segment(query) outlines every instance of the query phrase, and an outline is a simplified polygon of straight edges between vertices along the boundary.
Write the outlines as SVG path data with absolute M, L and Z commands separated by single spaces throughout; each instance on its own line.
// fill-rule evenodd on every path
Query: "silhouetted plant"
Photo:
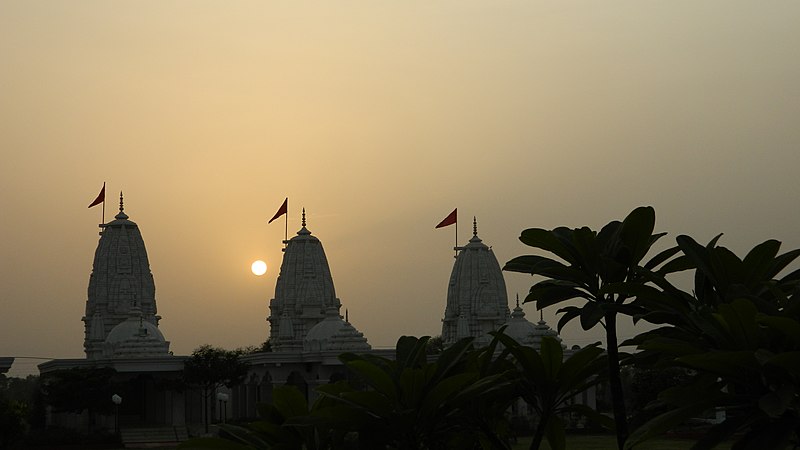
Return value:
M 585 227 L 572 229 L 563 227 L 547 230 L 535 228 L 524 230 L 519 239 L 525 244 L 548 252 L 561 260 L 535 255 L 519 256 L 506 263 L 504 270 L 543 276 L 545 280 L 534 283 L 524 302 L 535 301 L 538 309 L 575 299 L 585 299 L 582 306 L 567 306 L 557 311 L 563 314 L 558 324 L 559 331 L 572 319 L 579 318 L 582 328 L 588 330 L 599 324 L 605 328 L 607 342 L 609 386 L 611 390 L 618 446 L 621 450 L 628 435 L 626 411 L 620 376 L 620 362 L 616 326 L 617 314 L 640 315 L 644 313 L 640 306 L 632 303 L 634 298 L 628 285 L 643 284 L 649 280 L 641 272 L 651 270 L 673 257 L 679 249 L 673 247 L 658 254 L 645 264 L 641 263 L 653 245 L 664 233 L 654 234 L 655 212 L 652 207 L 638 207 L 621 222 L 613 220 L 597 232 Z
M 510 352 L 517 365 L 517 392 L 537 413 L 537 421 L 533 439 L 530 446 L 530 450 L 538 450 L 545 436 L 552 450 L 562 450 L 566 448 L 565 439 L 565 424 L 561 417 L 573 413 L 584 416 L 610 429 L 614 427 L 613 421 L 585 405 L 573 403 L 569 404 L 568 400 L 596 385 L 603 380 L 601 374 L 606 366 L 606 357 L 598 342 L 578 350 L 565 359 L 561 344 L 555 338 L 547 336 L 543 337 L 540 351 L 520 344 L 501 331 L 493 333 Z
M 800 255 L 800 249 L 778 255 L 780 243 L 772 239 L 754 247 L 742 260 L 725 247 L 717 246 L 718 236 L 704 247 L 687 236 L 678 236 L 677 241 L 683 254 L 679 263 L 695 268 L 693 293 L 681 291 L 662 277 L 651 275 L 658 288 L 646 287 L 639 289 L 637 303 L 648 311 L 641 318 L 666 325 L 640 335 L 629 341 L 640 349 L 637 359 L 663 367 L 676 366 L 688 368 L 698 372 L 689 384 L 664 390 L 652 407 L 666 407 L 668 411 L 655 417 L 632 434 L 628 448 L 670 429 L 690 418 L 715 408 L 723 408 L 728 412 L 724 421 L 712 427 L 693 448 L 708 449 L 739 433 L 734 449 L 781 448 L 798 443 L 800 418 L 800 304 L 795 297 L 800 287 L 800 270 L 778 278 L 779 274 Z
M 515 396 L 509 370 L 513 369 L 502 354 L 495 358 L 496 341 L 487 348 L 472 350 L 472 338 L 462 340 L 445 349 L 435 361 L 429 362 L 426 355 L 428 337 L 418 338 L 404 336 L 397 342 L 395 360 L 371 355 L 342 354 L 339 359 L 371 388 L 365 391 L 356 390 L 345 384 L 322 386 L 317 390 L 322 394 L 338 401 L 358 413 L 353 416 L 356 420 L 351 426 L 359 434 L 359 443 L 367 448 L 428 449 L 447 448 L 508 448 L 507 435 L 510 429 L 503 415 Z
M 512 377 L 513 365 L 506 358 L 508 351 L 497 351 L 497 341 L 483 349 L 471 349 L 471 338 L 458 342 L 442 352 L 434 361 L 429 361 L 426 353 L 428 338 L 406 337 L 398 339 L 395 360 L 369 355 L 343 354 L 339 358 L 367 389 L 357 389 L 345 381 L 318 387 L 319 397 L 309 408 L 303 395 L 292 386 L 276 386 L 273 391 L 273 405 L 260 405 L 261 420 L 243 426 L 221 425 L 222 437 L 190 440 L 181 448 L 329 449 L 365 448 L 374 449 L 507 449 L 509 428 L 504 412 L 516 396 Z

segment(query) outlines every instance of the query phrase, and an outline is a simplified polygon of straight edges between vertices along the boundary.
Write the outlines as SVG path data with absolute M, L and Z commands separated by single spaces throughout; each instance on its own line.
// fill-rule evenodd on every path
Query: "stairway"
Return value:
M 136 428 L 124 428 L 120 429 L 121 441 L 125 448 L 151 448 L 173 446 L 188 439 L 188 429 L 184 426 L 169 426 L 165 427 Z

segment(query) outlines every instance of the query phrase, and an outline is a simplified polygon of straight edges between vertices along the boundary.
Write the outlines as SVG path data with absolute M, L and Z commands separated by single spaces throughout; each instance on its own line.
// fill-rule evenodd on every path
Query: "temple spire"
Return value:
M 516 307 L 518 308 L 520 307 L 519 300 L 519 295 L 517 292 L 516 297 Z
M 476 236 L 477 236 L 477 223 L 475 215 L 473 218 L 473 235 Z
M 306 209 L 302 208 L 302 219 L 301 223 L 302 227 L 306 227 L 306 221 L 305 210 Z
M 124 192 L 120 191 L 120 196 L 119 211 L 121 212 L 125 211 L 124 210 L 123 193 Z

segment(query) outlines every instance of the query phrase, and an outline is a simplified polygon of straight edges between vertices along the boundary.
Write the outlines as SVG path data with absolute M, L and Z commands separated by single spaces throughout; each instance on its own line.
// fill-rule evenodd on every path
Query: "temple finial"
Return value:
M 305 210 L 303 207 L 302 212 L 302 219 L 301 223 L 302 227 L 306 227 L 306 221 Z
M 123 194 L 122 190 L 121 192 L 120 190 L 120 196 L 119 211 L 122 212 L 124 211 Z
M 345 316 L 345 322 L 348 322 L 349 324 L 349 312 L 347 308 L 346 307 Z
M 540 310 L 540 321 L 543 322 L 544 322 L 543 319 L 543 310 Z
M 473 218 L 473 235 L 476 236 L 477 236 L 477 223 L 475 215 Z
M 517 292 L 516 297 L 516 307 L 518 308 L 520 307 L 519 300 L 519 295 Z

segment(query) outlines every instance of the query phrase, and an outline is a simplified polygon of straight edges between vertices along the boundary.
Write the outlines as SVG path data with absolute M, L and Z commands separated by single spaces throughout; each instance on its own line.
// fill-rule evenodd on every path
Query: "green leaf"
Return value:
M 520 241 L 529 246 L 541 249 L 552 253 L 561 258 L 568 263 L 573 264 L 577 262 L 572 254 L 560 239 L 559 240 L 553 232 L 547 230 L 536 228 L 532 228 L 523 231 L 520 237 Z
M 718 312 L 724 319 L 732 339 L 735 343 L 736 348 L 747 349 L 755 349 L 758 345 L 758 327 L 755 320 L 757 310 L 750 300 L 742 299 L 736 299 L 732 303 L 720 305 Z
M 603 355 L 603 350 L 599 348 L 600 343 L 596 343 L 584 347 L 574 353 L 562 363 L 561 372 L 561 382 L 564 389 L 569 390 L 573 390 L 576 385 L 585 382 L 585 377 L 599 378 L 597 373 L 605 362 Z M 592 370 L 586 371 L 587 368 Z
M 680 250 L 679 246 L 675 246 L 662 251 L 657 254 L 646 263 L 642 266 L 646 269 L 651 270 L 665 262 L 677 254 Z
M 766 274 L 765 278 L 770 279 L 775 277 L 787 266 L 797 258 L 800 254 L 800 249 L 795 249 L 778 256 L 773 260 L 770 269 Z
M 473 382 L 477 379 L 476 373 L 460 373 L 447 378 L 436 384 L 428 393 L 425 397 L 420 407 L 420 412 L 419 416 L 423 419 L 432 417 L 434 411 L 442 407 L 446 401 L 460 391 L 462 391 Z
M 564 326 L 570 321 L 576 317 L 579 317 L 581 313 L 581 309 L 577 307 L 573 306 L 567 306 L 569 307 L 562 308 L 557 311 L 559 313 L 564 312 L 564 315 L 559 319 L 557 327 L 558 332 L 560 333 Z
M 717 284 L 714 272 L 711 267 L 709 249 L 698 244 L 695 240 L 688 236 L 684 235 L 681 235 L 676 238 L 678 245 L 683 253 L 691 262 L 693 267 L 702 275 L 711 279 L 712 283 Z M 716 242 L 720 235 L 711 242 Z
M 560 342 L 549 336 L 543 336 L 541 343 L 541 349 L 540 353 L 544 367 L 546 376 L 550 379 L 556 379 L 561 367 L 563 359 L 563 351 Z
M 249 448 L 268 449 L 272 443 L 264 436 L 247 428 L 235 425 L 227 424 L 218 425 L 222 430 L 235 440 L 245 445 Z
M 539 275 L 549 278 L 570 281 L 577 285 L 583 285 L 591 283 L 592 279 L 584 272 L 578 269 L 564 265 L 563 263 L 544 257 L 536 255 L 525 255 L 514 258 L 506 263 L 502 270 Z
M 559 285 L 554 283 L 550 280 L 546 280 L 536 284 L 531 287 L 530 292 L 525 298 L 524 303 L 536 301 L 538 310 L 567 300 L 578 298 L 589 298 L 589 295 L 583 291 L 573 287 Z
M 710 263 L 716 279 L 715 288 L 724 295 L 728 292 L 730 285 L 735 283 L 736 281 L 744 279 L 745 273 L 743 262 L 731 251 L 724 247 L 715 247 L 710 252 Z
M 306 398 L 295 386 L 285 385 L 273 387 L 273 404 L 277 410 L 285 417 L 299 416 L 308 414 L 308 410 Z
M 466 355 L 471 348 L 474 338 L 470 337 L 460 340 L 445 349 L 439 356 L 436 363 L 437 365 L 437 370 L 435 378 L 437 380 L 450 375 L 453 368 L 458 364 L 463 361 Z
M 349 404 L 365 410 L 375 417 L 384 417 L 392 411 L 392 404 L 388 401 L 386 397 L 374 391 L 355 391 L 351 392 L 343 393 L 337 398 Z
M 572 241 L 579 260 L 583 269 L 580 273 L 589 274 L 594 274 L 598 273 L 599 255 L 599 250 L 596 241 L 596 232 L 586 227 L 576 229 L 572 231 Z M 592 277 L 586 276 L 587 283 L 591 281 Z
M 398 369 L 413 367 L 418 367 L 426 362 L 427 351 L 427 343 L 430 338 L 428 335 L 418 339 L 412 336 L 401 336 L 396 345 L 396 360 L 398 364 Z
M 781 244 L 778 240 L 768 240 L 753 248 L 745 257 L 743 261 L 745 276 L 741 281 L 750 286 L 770 278 L 770 270 L 773 266 L 773 262 L 780 248 Z
M 371 386 L 377 391 L 393 401 L 396 401 L 397 396 L 395 384 L 391 376 L 372 363 L 363 360 L 347 361 L 346 366 L 355 373 L 359 375 Z
M 581 308 L 580 319 L 581 325 L 584 330 L 588 330 L 594 327 L 604 316 L 604 310 L 601 304 L 597 302 L 588 302 Z
M 620 239 L 624 247 L 628 249 L 630 259 L 625 265 L 632 266 L 638 265 L 650 249 L 651 239 L 655 224 L 655 211 L 651 206 L 635 208 L 623 221 L 620 230 Z
M 690 258 L 685 255 L 681 255 L 674 259 L 669 261 L 660 268 L 655 272 L 662 276 L 664 276 L 673 273 L 679 272 L 696 268 L 695 262 Z

